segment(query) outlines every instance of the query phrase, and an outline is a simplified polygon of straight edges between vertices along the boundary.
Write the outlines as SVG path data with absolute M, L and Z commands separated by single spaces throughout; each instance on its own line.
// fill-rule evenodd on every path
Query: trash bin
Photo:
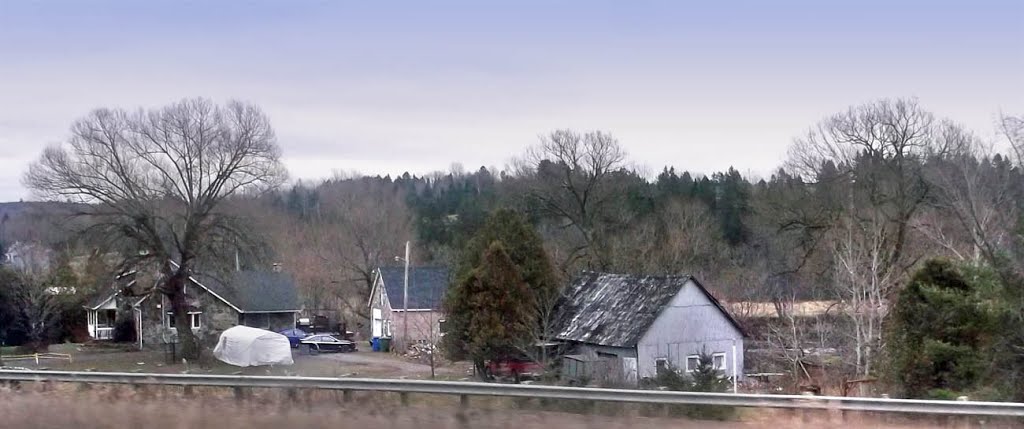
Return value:
M 381 338 L 380 341 L 379 347 L 379 351 L 386 352 L 390 352 L 391 342 L 391 338 Z
M 371 347 L 372 351 L 377 352 L 381 351 L 381 347 L 380 349 L 381 344 L 380 340 L 381 340 L 379 337 L 375 337 L 371 339 Z

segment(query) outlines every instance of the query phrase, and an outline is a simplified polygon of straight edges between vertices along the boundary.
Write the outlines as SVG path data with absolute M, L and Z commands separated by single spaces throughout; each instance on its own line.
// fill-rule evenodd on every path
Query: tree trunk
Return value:
M 200 355 L 200 351 L 198 341 L 191 328 L 191 321 L 189 313 L 190 308 L 185 293 L 185 283 L 188 276 L 184 271 L 184 266 L 170 277 L 168 287 L 170 294 L 169 296 L 175 321 L 175 327 L 178 339 L 178 345 L 182 358 L 192 361 L 197 360 Z
M 489 381 L 489 379 L 484 359 L 476 359 L 475 357 L 473 361 L 476 375 L 480 379 L 484 381 Z

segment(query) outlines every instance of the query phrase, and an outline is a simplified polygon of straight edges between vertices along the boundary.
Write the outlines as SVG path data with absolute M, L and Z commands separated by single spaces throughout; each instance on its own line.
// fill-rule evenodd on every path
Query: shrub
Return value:
M 702 351 L 699 356 L 697 368 L 689 375 L 670 365 L 653 379 L 654 387 L 675 391 L 706 392 L 712 392 L 719 393 L 727 391 L 729 383 L 722 372 L 715 369 L 712 354 Z M 673 415 L 699 419 L 727 420 L 735 414 L 735 407 L 700 405 L 671 406 L 669 413 Z

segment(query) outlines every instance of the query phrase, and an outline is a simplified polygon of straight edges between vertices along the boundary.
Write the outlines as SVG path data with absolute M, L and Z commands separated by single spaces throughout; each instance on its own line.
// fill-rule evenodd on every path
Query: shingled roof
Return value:
M 413 309 L 424 309 L 439 310 L 450 281 L 448 267 L 410 267 L 409 274 L 409 293 L 408 308 Z M 401 309 L 403 305 L 404 287 L 404 267 L 381 267 L 379 271 L 392 309 Z
M 294 281 L 291 276 L 283 272 L 261 271 L 235 271 L 222 276 L 206 275 L 201 274 L 191 276 L 194 280 L 230 304 L 243 312 L 290 312 L 299 310 L 297 292 Z
M 650 327 L 662 310 L 691 279 L 742 333 L 739 325 L 707 290 L 691 276 L 642 276 L 584 271 L 566 290 L 558 304 L 555 325 L 556 339 L 618 347 L 634 347 Z

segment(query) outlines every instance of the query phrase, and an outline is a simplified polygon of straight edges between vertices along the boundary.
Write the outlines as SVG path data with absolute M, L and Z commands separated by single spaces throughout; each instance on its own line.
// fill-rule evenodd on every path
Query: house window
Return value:
M 98 328 L 107 328 L 114 327 L 116 318 L 116 310 L 98 310 L 97 313 L 97 320 L 96 324 Z
M 713 365 L 715 370 L 724 371 L 726 370 L 726 354 L 722 352 L 713 354 Z
M 693 372 L 699 367 L 700 363 L 700 359 L 699 355 L 691 355 L 686 357 L 686 369 L 685 367 L 686 372 Z
M 191 329 L 196 330 L 201 329 L 201 312 L 189 312 L 190 325 Z M 176 328 L 176 320 L 174 314 L 171 312 L 167 312 L 167 327 L 171 329 Z
M 659 358 L 655 360 L 656 366 L 656 375 L 661 375 L 665 374 L 669 371 L 667 359 L 663 358 Z

